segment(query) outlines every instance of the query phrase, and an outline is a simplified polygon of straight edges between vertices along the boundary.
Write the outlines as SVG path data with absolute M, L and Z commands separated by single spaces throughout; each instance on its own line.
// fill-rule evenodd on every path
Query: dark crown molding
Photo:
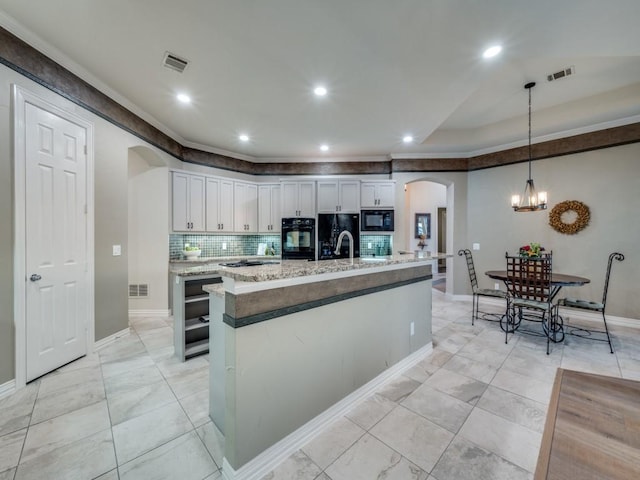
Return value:
M 180 160 L 185 162 L 253 175 L 344 175 L 389 174 L 393 172 L 433 172 L 472 171 L 528 161 L 528 150 L 525 146 L 467 158 L 400 159 L 378 162 L 297 162 L 265 163 L 253 162 L 186 147 L 125 108 L 91 85 L 52 60 L 5 29 L 0 26 L 0 62 L 15 71 Z M 611 147 L 640 141 L 640 123 L 627 125 L 535 144 L 531 147 L 534 160 Z

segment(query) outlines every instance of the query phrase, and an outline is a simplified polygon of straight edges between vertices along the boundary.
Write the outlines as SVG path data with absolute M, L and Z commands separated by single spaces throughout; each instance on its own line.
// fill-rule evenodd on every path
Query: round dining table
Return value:
M 572 275 L 552 272 L 551 281 L 552 288 L 551 295 L 552 301 L 563 286 L 581 286 L 585 284 L 590 283 L 590 279 L 583 277 Z M 484 274 L 493 279 L 502 281 L 506 284 L 508 284 L 508 274 L 507 270 L 492 270 L 484 272 L 486 273 Z
M 552 272 L 551 281 L 550 302 L 554 299 L 562 287 L 567 286 L 581 286 L 585 284 L 590 283 L 590 279 L 583 277 L 572 275 Z M 564 330 L 562 317 L 557 313 L 553 318 L 552 327 L 544 333 L 552 342 L 557 343 L 564 340 Z M 509 290 L 509 278 L 507 270 L 493 270 L 487 271 L 484 274 L 493 279 L 503 281 Z M 505 312 L 503 319 L 508 317 L 508 312 Z M 501 320 L 501 327 L 504 328 Z

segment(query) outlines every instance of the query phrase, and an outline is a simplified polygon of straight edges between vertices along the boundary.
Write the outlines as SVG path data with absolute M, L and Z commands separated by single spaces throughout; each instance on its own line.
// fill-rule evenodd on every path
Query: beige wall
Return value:
M 129 310 L 162 312 L 167 310 L 169 302 L 168 295 L 167 261 L 169 257 L 169 246 L 168 242 L 169 226 L 169 173 L 167 167 L 151 165 L 135 151 L 131 150 L 129 156 L 129 166 L 128 241 L 129 246 L 128 267 L 128 284 L 149 284 L 149 297 L 129 299 Z
M 514 213 L 509 206 L 510 195 L 523 192 L 527 176 L 527 164 L 495 168 L 469 173 L 468 212 L 468 247 L 474 242 L 480 243 L 481 250 L 473 253 L 481 287 L 493 287 L 493 282 L 481 274 L 487 270 L 503 267 L 505 250 L 515 254 L 518 247 L 530 242 L 539 242 L 554 254 L 553 271 L 584 276 L 592 280 L 590 285 L 564 289 L 561 294 L 597 300 L 602 296 L 607 257 L 613 250 L 625 254 L 625 262 L 614 264 L 606 310 L 611 315 L 640 319 L 640 297 L 637 293 L 640 257 L 637 253 L 640 239 L 640 223 L 637 218 L 640 207 L 640 143 L 627 145 L 533 162 L 532 172 L 537 188 L 547 190 L 549 198 L 549 209 L 564 200 L 578 200 L 590 207 L 591 220 L 587 228 L 575 235 L 559 234 L 548 225 L 548 212 Z M 468 281 L 455 293 L 469 293 Z
M 0 64 L 0 226 L 0 323 L 0 385 L 15 378 L 15 351 L 13 267 L 13 243 L 14 239 L 13 222 L 13 168 L 11 96 L 11 85 L 16 84 L 34 93 L 47 101 L 90 121 L 94 124 L 94 162 L 95 186 L 94 190 L 95 234 L 95 339 L 100 340 L 126 328 L 128 324 L 128 294 L 127 287 L 128 265 L 128 193 L 127 189 L 129 148 L 141 145 L 151 148 L 169 164 L 168 156 L 133 136 L 9 69 Z M 112 257 L 112 245 L 122 245 L 122 256 Z
M 13 319 L 13 240 L 13 173 L 11 156 L 11 125 L 9 95 L 9 83 L 0 80 L 0 385 L 14 378 L 14 362 L 15 354 L 14 345 L 15 333 Z

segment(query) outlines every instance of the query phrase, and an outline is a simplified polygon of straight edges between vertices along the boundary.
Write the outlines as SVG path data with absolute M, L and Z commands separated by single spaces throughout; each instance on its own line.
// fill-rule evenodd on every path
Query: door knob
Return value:
M 30 277 L 30 279 L 33 283 L 34 282 L 41 280 L 42 277 L 40 275 L 36 274 L 32 274 Z

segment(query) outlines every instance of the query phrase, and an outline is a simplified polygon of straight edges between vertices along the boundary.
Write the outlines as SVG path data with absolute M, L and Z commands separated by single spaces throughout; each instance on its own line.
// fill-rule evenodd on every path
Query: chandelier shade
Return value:
M 523 195 L 513 195 L 511 198 L 511 205 L 515 212 L 527 212 L 543 210 L 547 209 L 547 195 L 546 191 L 542 191 L 538 192 L 535 187 L 531 171 L 532 154 L 531 141 L 531 89 L 537 84 L 534 82 L 529 82 L 524 86 L 528 91 L 528 106 L 528 179 L 526 183 Z

